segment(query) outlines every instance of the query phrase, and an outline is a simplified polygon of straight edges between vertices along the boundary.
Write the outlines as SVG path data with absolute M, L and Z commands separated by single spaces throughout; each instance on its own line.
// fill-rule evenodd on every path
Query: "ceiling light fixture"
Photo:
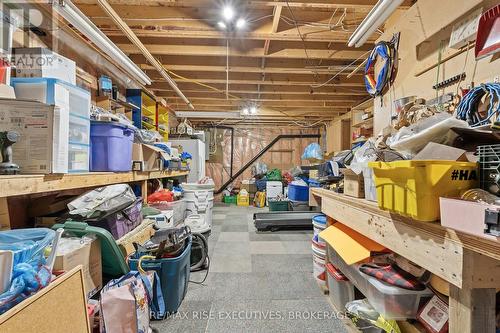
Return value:
M 111 58 L 115 60 L 128 74 L 135 78 L 143 85 L 151 85 L 151 79 L 127 56 L 84 14 L 70 1 L 66 1 L 62 4 L 58 1 L 54 1 L 53 9 L 58 13 L 72 25 L 81 33 L 87 37 L 94 44 Z
M 250 113 L 253 115 L 257 114 L 257 107 L 253 106 L 250 108 Z
M 244 28 L 246 24 L 246 20 L 242 18 L 239 18 L 236 22 L 236 28 L 238 29 L 242 29 Z
M 217 23 L 220 28 L 222 29 L 226 29 L 227 27 L 225 23 L 221 21 L 220 21 Z
M 248 115 L 249 113 L 249 109 L 248 108 L 244 108 L 242 111 L 244 115 Z
M 225 6 L 222 13 L 225 20 L 229 22 L 233 19 L 235 13 L 234 12 L 233 8 L 229 6 Z
M 357 28 L 354 32 L 349 39 L 348 44 L 349 48 L 353 46 L 358 47 L 362 46 L 368 39 L 389 17 L 401 4 L 404 0 L 379 0 L 362 22 Z

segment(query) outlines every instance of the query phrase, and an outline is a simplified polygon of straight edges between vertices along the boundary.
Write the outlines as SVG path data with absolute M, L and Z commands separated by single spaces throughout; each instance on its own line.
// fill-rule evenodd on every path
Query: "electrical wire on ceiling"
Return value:
M 362 58 L 372 52 L 371 50 L 369 51 L 368 51 L 363 54 L 355 60 L 350 63 L 341 69 L 334 75 L 329 79 L 323 83 L 319 84 L 315 84 L 311 85 L 311 88 L 320 88 L 328 84 L 332 81 L 338 76 Z

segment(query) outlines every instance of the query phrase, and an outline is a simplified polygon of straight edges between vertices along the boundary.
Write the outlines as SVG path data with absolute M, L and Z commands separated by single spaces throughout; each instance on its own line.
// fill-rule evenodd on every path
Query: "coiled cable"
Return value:
M 382 41 L 375 45 L 375 46 L 367 60 L 365 67 L 364 78 L 367 91 L 371 96 L 375 97 L 382 94 L 387 84 L 392 80 L 397 52 L 393 43 Z M 375 65 L 379 56 L 384 62 L 381 69 L 375 80 Z
M 469 122 L 467 123 L 473 127 L 485 125 L 496 120 L 500 111 L 500 83 L 486 83 L 471 89 L 462 99 L 457 107 L 456 114 L 456 118 Z M 489 107 L 485 115 L 480 113 L 479 107 L 484 96 L 487 100 L 489 97 Z

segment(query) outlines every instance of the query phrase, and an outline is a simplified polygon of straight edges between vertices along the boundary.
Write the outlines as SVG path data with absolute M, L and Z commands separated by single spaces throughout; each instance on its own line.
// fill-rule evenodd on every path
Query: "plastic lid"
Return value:
M 313 222 L 317 222 L 319 224 L 325 225 L 326 227 L 327 218 L 326 220 L 326 215 L 322 214 L 318 214 L 320 215 L 317 215 L 312 218 Z
M 365 274 L 361 272 L 363 277 L 367 279 L 370 284 L 380 292 L 387 295 L 413 295 L 418 294 L 430 296 L 434 294 L 427 288 L 421 291 L 411 290 L 402 288 L 392 285 L 386 283 L 378 279 Z
M 336 279 L 338 281 L 349 281 L 347 277 L 330 263 L 329 262 L 326 266 L 327 269 L 330 275 Z

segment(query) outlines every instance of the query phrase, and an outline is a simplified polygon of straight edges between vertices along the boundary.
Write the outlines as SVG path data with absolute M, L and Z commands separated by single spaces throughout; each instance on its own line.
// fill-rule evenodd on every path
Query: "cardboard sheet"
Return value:
M 336 223 L 320 233 L 319 236 L 327 242 L 342 258 L 349 266 L 369 258 L 372 254 L 389 251 L 385 247 L 379 244 L 359 233 L 340 223 Z

